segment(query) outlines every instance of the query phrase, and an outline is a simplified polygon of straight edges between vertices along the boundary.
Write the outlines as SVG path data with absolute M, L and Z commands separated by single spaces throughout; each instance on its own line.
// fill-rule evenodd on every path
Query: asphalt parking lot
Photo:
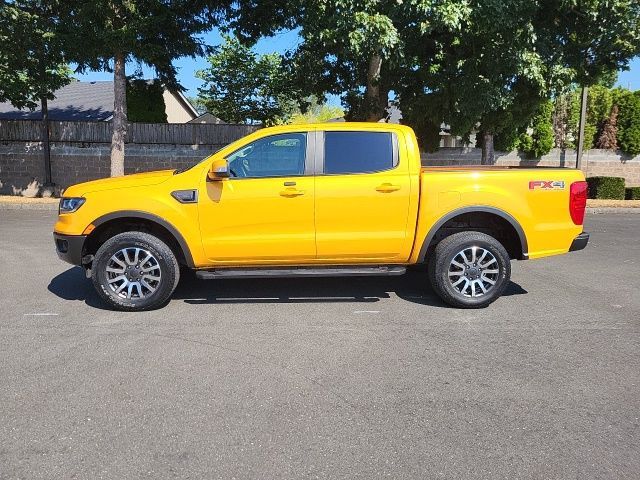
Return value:
M 162 310 L 135 314 L 106 311 L 81 271 L 56 259 L 51 236 L 54 211 L 0 211 L 0 479 L 77 478 L 203 478 L 364 478 L 539 479 L 640 478 L 640 214 L 591 215 L 586 222 L 592 240 L 585 251 L 545 260 L 514 263 L 513 280 L 507 295 L 483 311 L 462 311 L 443 306 L 415 272 L 400 278 L 200 281 L 184 278 L 170 304 Z

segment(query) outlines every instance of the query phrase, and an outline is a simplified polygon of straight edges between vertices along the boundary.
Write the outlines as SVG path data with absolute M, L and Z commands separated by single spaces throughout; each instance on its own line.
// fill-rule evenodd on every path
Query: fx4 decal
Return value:
M 529 181 L 529 189 L 532 190 L 538 189 L 547 190 L 561 190 L 565 188 L 565 184 L 564 181 Z

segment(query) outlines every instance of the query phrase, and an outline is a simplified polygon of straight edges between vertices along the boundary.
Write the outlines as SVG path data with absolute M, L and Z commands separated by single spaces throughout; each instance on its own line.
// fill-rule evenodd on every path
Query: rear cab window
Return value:
M 390 132 L 360 131 L 325 131 L 324 136 L 324 174 L 348 174 L 371 173 L 390 170 L 396 167 L 398 162 L 397 141 L 394 134 Z

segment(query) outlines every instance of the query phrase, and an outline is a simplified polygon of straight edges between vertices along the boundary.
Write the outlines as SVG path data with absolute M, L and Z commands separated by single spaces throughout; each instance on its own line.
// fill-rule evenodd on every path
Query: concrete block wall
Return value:
M 110 145 L 106 143 L 77 143 L 63 142 L 51 144 L 52 178 L 58 189 L 63 189 L 73 184 L 95 179 L 108 177 L 110 173 Z M 22 142 L 13 141 L 0 143 L 0 194 L 31 196 L 41 192 L 40 186 L 44 183 L 44 167 L 42 145 L 38 142 Z M 127 144 L 125 152 L 125 173 L 135 173 L 168 168 L 173 169 L 193 165 L 225 145 L 131 144 Z M 605 150 L 589 150 L 583 156 L 583 166 L 586 176 L 620 176 L 625 178 L 627 186 L 640 186 L 640 155 L 633 158 Z M 516 152 L 497 152 L 496 165 L 573 167 L 575 163 L 575 152 L 555 149 L 542 158 L 534 160 L 523 158 Z M 438 152 L 422 155 L 423 165 L 480 165 L 481 150 L 476 148 L 442 148 Z
M 110 145 L 93 143 L 88 145 L 61 143 L 52 143 L 51 148 L 51 158 L 52 180 L 59 191 L 74 184 L 110 176 Z M 45 179 L 42 145 L 38 142 L 11 142 L 0 145 L 0 195 L 31 195 L 39 190 Z M 225 145 L 196 146 L 161 144 L 127 144 L 125 150 L 125 173 L 129 174 L 161 169 L 175 169 L 193 165 Z
M 587 177 L 596 176 L 616 176 L 625 178 L 627 186 L 640 186 L 640 156 L 632 157 L 614 151 L 594 149 L 584 152 L 582 169 Z M 507 166 L 517 166 L 534 167 L 538 166 L 553 167 L 567 167 L 571 168 L 575 167 L 576 155 L 575 151 L 567 150 L 553 149 L 550 153 L 539 159 L 528 159 L 515 152 L 496 152 L 496 165 Z M 422 153 L 422 163 L 426 166 L 450 166 L 479 165 L 481 161 L 481 150 L 477 148 L 442 148 L 435 153 Z

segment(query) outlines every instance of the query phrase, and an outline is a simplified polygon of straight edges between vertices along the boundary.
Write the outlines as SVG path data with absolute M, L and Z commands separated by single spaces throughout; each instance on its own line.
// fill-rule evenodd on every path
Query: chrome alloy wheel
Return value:
M 161 271 L 159 263 L 152 253 L 147 250 L 137 247 L 128 247 L 120 250 L 110 257 L 106 267 L 107 279 L 109 287 L 122 298 L 131 299 L 144 298 L 154 293 L 160 284 L 161 278 Z
M 451 261 L 448 270 L 448 275 L 451 286 L 463 295 L 467 297 L 480 297 L 488 293 L 495 285 L 499 276 L 499 266 L 496 257 L 489 251 L 481 247 L 473 246 L 464 249 L 456 254 Z

